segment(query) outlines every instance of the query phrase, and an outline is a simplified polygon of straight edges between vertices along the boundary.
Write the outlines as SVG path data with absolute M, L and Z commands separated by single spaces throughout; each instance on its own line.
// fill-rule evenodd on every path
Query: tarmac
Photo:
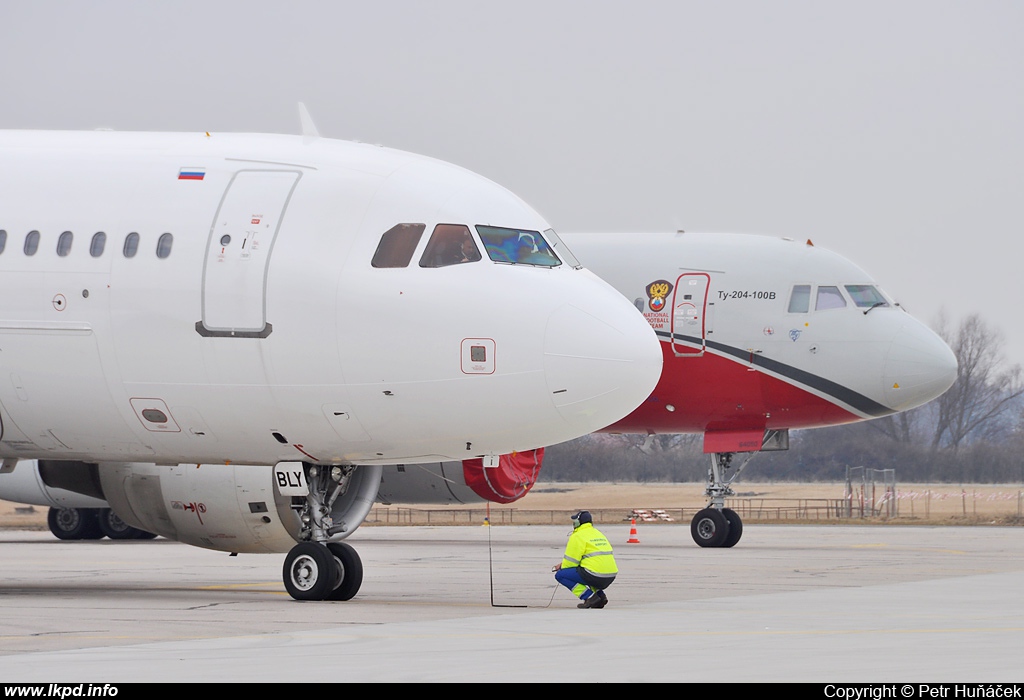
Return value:
M 347 540 L 361 555 L 365 574 L 359 594 L 347 602 L 297 602 L 288 596 L 281 581 L 282 555 L 226 555 L 167 541 L 59 541 L 47 532 L 0 530 L 0 682 L 91 683 L 168 682 L 587 682 L 1020 683 L 1024 678 L 1024 529 L 1017 527 L 817 526 L 749 525 L 733 549 L 701 549 L 691 542 L 688 525 L 639 525 L 636 543 L 628 544 L 630 524 L 601 527 L 613 544 L 620 571 L 604 610 L 579 610 L 569 591 L 556 585 L 550 570 L 561 557 L 569 526 L 364 527 Z

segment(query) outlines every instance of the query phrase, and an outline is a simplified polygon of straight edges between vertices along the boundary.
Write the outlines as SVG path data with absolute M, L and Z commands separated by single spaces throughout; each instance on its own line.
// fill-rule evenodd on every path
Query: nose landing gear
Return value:
M 285 559 L 283 567 L 283 579 L 286 590 L 295 600 L 349 600 L 356 595 L 362 583 L 363 571 L 360 557 L 351 546 L 342 542 L 328 542 L 330 537 L 348 529 L 344 522 L 336 524 L 331 514 L 333 504 L 348 488 L 354 467 L 325 467 L 317 465 L 305 465 L 309 493 L 300 515 L 302 526 L 301 535 L 307 539 L 291 549 Z
M 723 507 L 726 497 L 734 495 L 731 484 L 756 452 L 745 453 L 745 457 L 739 465 L 732 465 L 734 453 L 712 453 L 709 471 L 709 483 L 705 493 L 710 499 L 709 505 L 697 513 L 691 521 L 691 536 L 695 543 L 702 547 L 733 547 L 739 542 L 743 531 L 742 521 L 736 511 Z

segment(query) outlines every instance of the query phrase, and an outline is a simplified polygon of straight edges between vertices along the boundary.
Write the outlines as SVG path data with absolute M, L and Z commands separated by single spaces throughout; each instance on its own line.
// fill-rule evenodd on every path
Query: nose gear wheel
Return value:
M 333 557 L 323 544 L 312 542 L 304 542 L 296 545 L 286 556 L 283 569 L 283 579 L 288 593 L 297 600 L 324 600 L 335 587 L 338 576 L 338 568 Z

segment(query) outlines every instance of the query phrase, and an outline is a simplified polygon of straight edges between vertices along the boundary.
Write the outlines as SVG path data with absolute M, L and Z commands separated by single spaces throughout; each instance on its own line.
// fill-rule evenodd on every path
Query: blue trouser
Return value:
M 596 591 L 607 587 L 614 579 L 614 575 L 610 576 L 606 581 L 595 581 L 592 576 L 588 576 L 589 581 L 585 580 L 586 574 L 581 575 L 582 567 L 574 567 L 570 568 L 561 568 L 554 573 L 557 582 L 569 589 L 575 595 L 582 600 L 586 600 Z

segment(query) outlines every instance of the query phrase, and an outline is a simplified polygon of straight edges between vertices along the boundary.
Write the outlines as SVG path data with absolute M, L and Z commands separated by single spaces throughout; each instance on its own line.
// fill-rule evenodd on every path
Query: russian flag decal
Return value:
M 186 167 L 180 169 L 178 177 L 179 180 L 203 180 L 205 176 L 205 168 L 199 167 Z

